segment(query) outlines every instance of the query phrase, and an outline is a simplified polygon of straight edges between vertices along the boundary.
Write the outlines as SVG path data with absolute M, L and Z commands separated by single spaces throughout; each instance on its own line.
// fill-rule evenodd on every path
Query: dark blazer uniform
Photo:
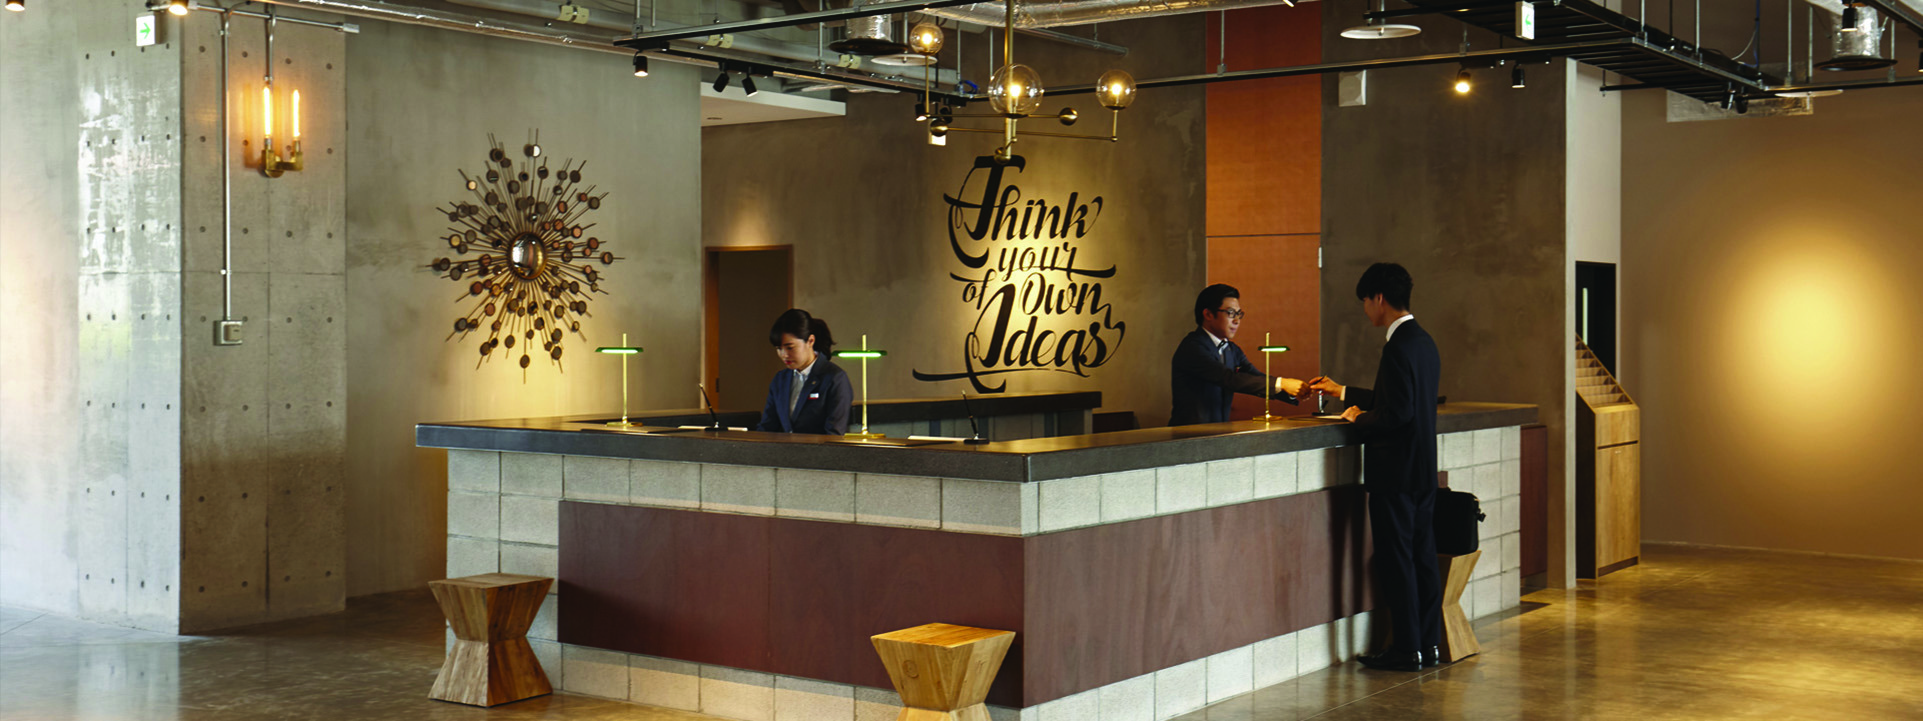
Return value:
M 1376 555 L 1374 564 L 1378 584 L 1390 612 L 1394 638 L 1391 653 L 1411 653 L 1441 644 L 1440 587 L 1432 522 L 1437 487 L 1436 424 L 1440 361 L 1434 341 L 1412 318 L 1397 327 L 1383 349 L 1373 389 L 1349 386 L 1344 401 L 1365 411 L 1354 421 L 1363 442 L 1364 487 L 1369 493 L 1369 510 Z
M 784 369 L 777 373 L 771 383 L 764 411 L 754 430 L 774 432 L 838 435 L 846 434 L 852 399 L 852 387 L 847 373 L 821 353 L 810 371 L 792 413 L 788 405 L 796 371 Z
M 1199 328 L 1186 336 L 1178 346 L 1172 359 L 1171 380 L 1172 414 L 1169 426 L 1225 422 L 1229 420 L 1234 393 L 1263 396 L 1268 392 L 1269 382 L 1233 342 L 1226 343 L 1222 353 L 1218 354 L 1211 336 Z M 1295 405 L 1298 399 L 1277 391 L 1271 396 Z

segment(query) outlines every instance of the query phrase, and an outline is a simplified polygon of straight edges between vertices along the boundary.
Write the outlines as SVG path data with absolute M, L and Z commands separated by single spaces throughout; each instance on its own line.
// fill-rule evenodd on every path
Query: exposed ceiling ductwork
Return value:
M 1200 12 L 1208 12 L 1277 5 L 1295 5 L 1295 0 L 1052 0 L 1040 2 L 1017 2 L 1014 16 L 1016 27 L 1029 29 L 1068 26 Z M 960 21 L 990 26 L 1001 26 L 1007 7 L 1002 3 L 980 3 L 946 8 L 936 8 L 923 11 L 928 14 Z

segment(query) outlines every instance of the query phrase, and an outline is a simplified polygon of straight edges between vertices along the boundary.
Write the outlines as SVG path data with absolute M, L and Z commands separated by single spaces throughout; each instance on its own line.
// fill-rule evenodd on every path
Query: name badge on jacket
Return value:
M 808 399 L 812 400 L 819 400 L 821 396 L 819 392 L 809 393 Z

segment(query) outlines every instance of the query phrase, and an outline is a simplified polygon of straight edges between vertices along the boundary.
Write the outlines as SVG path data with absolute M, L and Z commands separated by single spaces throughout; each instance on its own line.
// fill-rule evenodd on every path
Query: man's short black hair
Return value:
M 1395 263 L 1375 263 L 1364 272 L 1358 282 L 1356 292 L 1358 300 L 1367 299 L 1377 295 L 1383 296 L 1385 302 L 1396 310 L 1405 311 L 1409 309 L 1413 285 L 1412 277 L 1406 269 Z
M 1224 284 L 1213 284 L 1202 290 L 1195 303 L 1194 312 L 1195 321 L 1198 326 L 1203 323 L 1203 312 L 1209 310 L 1218 310 L 1224 299 L 1229 298 L 1239 298 L 1239 291 L 1234 287 Z

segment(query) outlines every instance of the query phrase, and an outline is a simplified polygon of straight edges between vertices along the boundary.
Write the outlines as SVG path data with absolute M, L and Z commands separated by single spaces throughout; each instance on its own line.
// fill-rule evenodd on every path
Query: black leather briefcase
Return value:
M 1433 522 L 1437 552 L 1444 555 L 1466 555 L 1479 549 L 1479 524 L 1485 517 L 1480 508 L 1479 499 L 1471 493 L 1446 489 L 1439 489 L 1435 503 Z

